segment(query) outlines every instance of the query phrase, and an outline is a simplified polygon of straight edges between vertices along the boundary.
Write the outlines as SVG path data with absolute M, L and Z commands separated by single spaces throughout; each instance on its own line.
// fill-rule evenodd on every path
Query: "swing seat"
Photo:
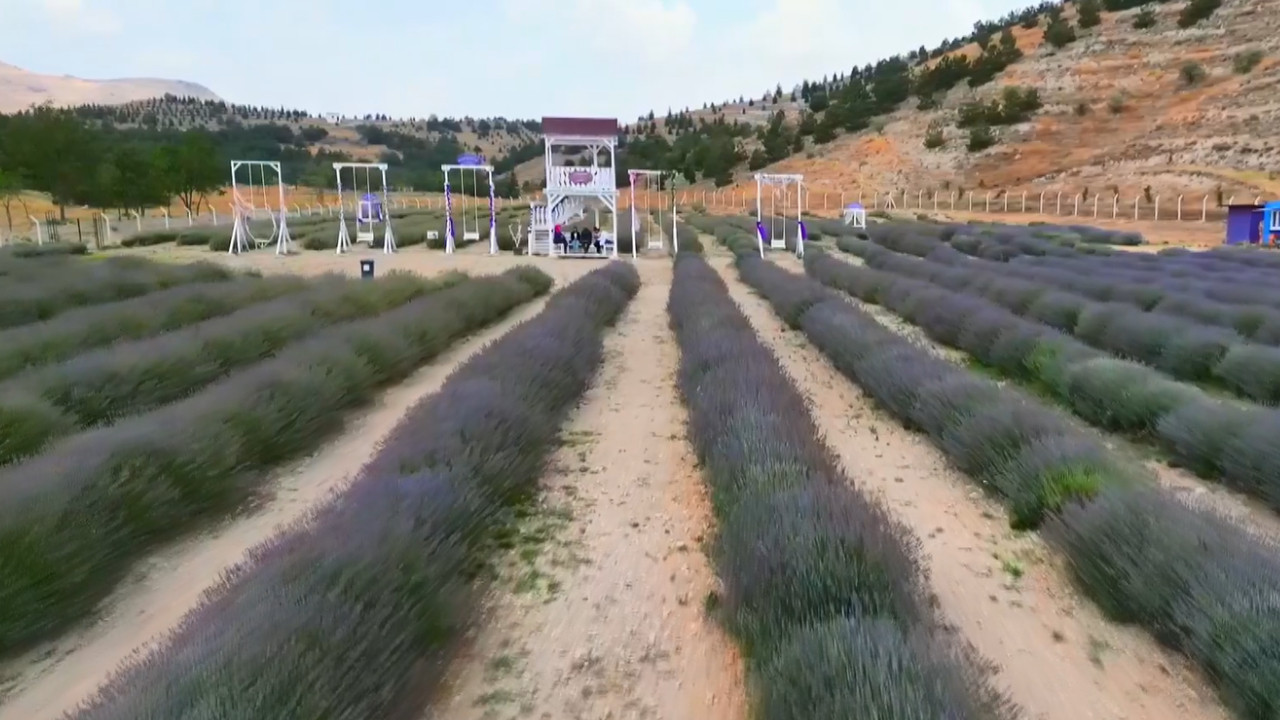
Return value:
M 463 232 L 463 242 L 476 242 L 480 240 L 480 234 L 476 231 Z
M 786 243 L 785 239 L 771 238 L 769 242 L 769 248 L 775 250 L 786 250 Z

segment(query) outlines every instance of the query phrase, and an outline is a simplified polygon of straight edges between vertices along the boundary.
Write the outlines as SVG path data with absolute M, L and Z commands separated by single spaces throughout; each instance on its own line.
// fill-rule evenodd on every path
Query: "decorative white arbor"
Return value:
M 664 246 L 662 241 L 663 223 L 663 203 L 659 202 L 657 208 L 659 215 L 656 225 L 652 217 L 649 197 L 651 181 L 656 178 L 661 192 L 661 179 L 670 174 L 665 171 L 648 169 L 633 169 L 628 171 L 630 202 L 631 228 L 634 248 L 641 226 L 641 214 L 650 229 L 656 229 L 657 233 L 647 233 L 646 250 L 663 250 Z M 639 213 L 636 195 L 636 182 L 644 182 L 644 191 L 642 197 L 644 208 L 643 213 Z
M 287 224 L 287 212 L 281 166 L 278 161 L 232 160 L 230 164 L 233 225 L 228 254 L 238 254 L 252 248 L 261 248 L 276 243 L 276 255 L 288 255 L 291 239 Z M 250 219 L 256 219 L 257 211 L 254 169 L 258 170 L 263 207 L 272 223 L 272 233 L 270 239 L 257 239 L 250 229 Z M 276 212 L 272 211 L 266 173 L 268 169 L 274 171 L 277 200 Z M 242 191 L 238 180 L 239 170 L 243 167 L 248 169 L 248 182 L 245 186 L 248 197 Z
M 763 192 L 766 187 L 771 190 L 768 240 L 770 249 L 785 249 L 787 236 L 786 219 L 787 206 L 791 198 L 790 189 L 794 185 L 795 193 L 795 217 L 797 224 L 794 238 L 797 256 L 803 256 L 803 245 L 807 235 L 802 216 L 804 175 L 798 174 L 780 174 L 758 173 L 754 175 L 757 184 L 756 209 L 757 231 L 760 255 L 764 258 L 766 234 L 763 211 Z M 780 193 L 783 197 L 782 216 L 777 215 L 777 200 Z M 780 227 L 781 233 L 776 232 Z
M 338 212 L 339 226 L 336 253 L 342 254 L 350 249 L 352 244 L 346 222 L 342 171 L 346 169 L 352 170 L 352 189 L 357 195 L 357 202 L 353 204 L 356 209 L 357 241 L 373 241 L 373 225 L 377 218 L 384 222 L 384 235 L 383 250 L 384 254 L 393 254 L 396 249 L 390 214 L 387 180 L 388 165 L 384 163 L 335 162 L 332 166 L 335 172 L 338 201 Z M 382 180 L 380 200 L 375 209 L 374 202 L 377 197 L 371 193 L 371 173 L 375 170 L 380 171 Z M 361 169 L 365 170 L 366 192 L 364 197 L 358 196 L 358 174 Z M 362 231 L 362 225 L 367 225 L 367 232 Z
M 454 170 L 459 173 L 460 189 L 466 199 L 466 175 L 470 171 L 472 182 L 472 193 L 470 202 L 473 210 L 473 218 L 472 229 L 468 230 L 466 207 L 462 207 L 462 237 L 465 243 L 479 241 L 478 189 L 477 173 L 484 172 L 488 178 L 488 198 L 490 255 L 498 254 L 498 242 L 496 222 L 495 199 L 494 166 L 484 163 L 484 159 L 476 155 L 467 154 L 459 157 L 456 164 L 446 164 L 441 166 L 444 177 L 444 185 L 446 225 L 446 254 L 454 254 L 456 247 L 456 231 L 452 211 L 452 196 L 450 176 Z
M 588 258 L 617 257 L 617 223 L 616 150 L 619 124 L 615 118 L 581 118 L 543 117 L 542 127 L 545 150 L 546 187 L 544 204 L 531 205 L 528 249 L 530 254 Z M 611 228 L 604 238 L 604 247 L 601 253 L 559 252 L 554 242 L 554 228 L 584 215 L 587 201 L 594 199 L 611 212 Z M 554 155 L 556 148 L 572 147 L 586 148 L 590 156 L 590 165 L 576 166 L 555 165 Z M 608 152 L 608 166 L 600 165 L 602 154 Z M 636 255 L 633 242 L 632 255 Z

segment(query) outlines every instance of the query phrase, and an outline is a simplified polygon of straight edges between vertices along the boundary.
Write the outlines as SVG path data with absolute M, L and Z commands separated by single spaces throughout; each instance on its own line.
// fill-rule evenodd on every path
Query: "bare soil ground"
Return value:
M 1104 439 L 1110 447 L 1140 459 L 1155 475 L 1159 483 L 1169 491 L 1190 504 L 1208 508 L 1228 518 L 1256 535 L 1280 541 L 1280 517 L 1262 502 L 1234 491 L 1220 484 L 1208 483 L 1188 470 L 1170 465 L 1155 448 L 1138 446 L 1124 438 L 1108 435 Z M 921 329 L 883 307 L 864 302 L 847 295 L 845 299 L 873 317 L 882 324 L 921 347 L 956 364 L 967 365 L 971 358 L 962 351 L 942 345 L 933 340 Z M 792 255 L 778 255 L 780 263 L 799 273 L 803 273 L 803 264 Z M 862 260 L 855 256 L 836 252 L 832 256 L 853 264 L 862 264 Z
M 563 443 L 543 480 L 543 508 L 519 534 L 522 539 L 500 567 L 500 578 L 486 602 L 486 619 L 450 672 L 447 692 L 428 717 L 468 720 L 521 717 L 549 719 L 697 718 L 707 720 L 739 720 L 746 717 L 741 663 L 731 642 L 704 611 L 704 600 L 718 585 L 700 546 L 710 533 L 710 512 L 704 486 L 685 434 L 685 414 L 675 383 L 679 352 L 664 310 L 672 279 L 671 262 L 640 262 L 644 286 L 606 342 L 606 362 L 578 410 L 562 432 Z
M 522 307 L 502 322 L 457 345 L 403 383 L 387 391 L 375 405 L 350 419 L 344 432 L 315 455 L 279 470 L 268 485 L 270 495 L 252 512 L 158 552 L 140 567 L 107 604 L 97 621 L 0 668 L 0 720 L 56 719 L 90 695 L 123 660 L 163 639 L 227 569 L 239 562 L 247 551 L 345 487 L 404 414 L 422 398 L 438 390 L 453 369 L 471 355 L 541 309 L 545 300 Z M 204 251 L 200 258 L 215 256 L 241 266 L 251 266 L 270 271 L 312 274 L 332 269 L 359 274 L 355 258 L 313 254 L 281 259 L 268 254 L 252 254 L 236 258 Z M 496 272 L 516 264 L 507 258 L 458 254 L 441 263 L 442 253 L 393 255 L 399 267 L 429 275 L 453 268 L 477 274 Z M 541 264 L 563 284 L 590 270 L 597 264 L 545 261 Z
M 881 497 L 889 509 L 919 533 L 923 557 L 942 614 L 959 635 L 999 666 L 995 682 L 1035 720 L 1196 719 L 1224 720 L 1228 717 L 1212 693 L 1182 659 L 1164 650 L 1144 633 L 1109 622 L 1088 601 L 1079 597 L 1055 554 L 1036 535 L 1009 531 L 1004 510 L 953 468 L 924 437 L 906 430 L 831 366 L 802 336 L 787 329 L 765 302 L 739 281 L 727 258 L 714 259 L 737 302 L 809 401 L 818 424 L 855 484 Z

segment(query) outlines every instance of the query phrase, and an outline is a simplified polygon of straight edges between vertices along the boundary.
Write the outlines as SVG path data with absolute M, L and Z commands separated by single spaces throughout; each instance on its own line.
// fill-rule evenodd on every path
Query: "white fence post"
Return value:
M 192 212 L 189 210 L 187 210 L 186 213 L 188 221 L 188 226 L 191 227 L 194 225 L 194 220 Z
M 1182 207 L 1183 195 L 1180 194 L 1177 199 L 1177 220 L 1182 222 Z
M 1154 220 L 1159 221 L 1160 195 L 1157 194 L 1154 199 Z
M 985 212 L 990 214 L 990 203 L 991 191 L 987 191 L 985 198 Z
M 168 230 L 170 229 L 170 216 L 167 208 L 161 210 L 164 219 L 165 229 Z
M 1113 220 L 1118 217 L 1118 203 L 1119 197 L 1118 192 L 1113 198 Z
M 27 216 L 31 220 L 36 231 L 38 245 L 43 245 L 43 231 L 40 224 L 40 221 L 34 216 Z
M 1141 194 L 1135 197 L 1134 208 L 1134 219 L 1135 221 L 1139 219 L 1139 202 L 1141 198 Z
M 1081 197 L 1081 194 L 1076 194 L 1074 198 L 1073 217 L 1078 217 L 1079 205 Z
M 136 211 L 130 210 L 130 215 L 135 218 L 136 227 L 138 232 L 142 232 L 142 219 L 140 214 Z
M 104 240 L 104 247 L 110 246 L 111 240 L 111 226 L 109 218 L 105 212 L 99 212 L 98 214 L 102 219 L 104 230 L 105 239 Z
M 1094 197 L 1095 198 L 1093 206 L 1093 218 L 1097 219 L 1098 215 L 1098 208 L 1100 196 L 1099 194 L 1095 194 Z
M 1206 195 L 1202 200 L 1202 213 L 1201 222 L 1207 222 L 1207 208 L 1208 196 Z
M 1021 212 L 1024 213 L 1026 212 L 1026 198 L 1027 194 L 1024 190 L 1021 195 Z
M 1042 191 L 1039 196 L 1039 205 L 1038 214 L 1044 215 L 1044 192 Z
M 1056 198 L 1056 206 L 1055 215 L 1061 216 L 1061 195 L 1063 194 L 1058 190 Z

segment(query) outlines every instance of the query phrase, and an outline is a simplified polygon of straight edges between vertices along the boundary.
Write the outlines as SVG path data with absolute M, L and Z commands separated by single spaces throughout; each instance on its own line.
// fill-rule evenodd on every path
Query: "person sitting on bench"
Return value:
M 597 226 L 591 230 L 592 244 L 594 251 L 598 254 L 602 253 L 603 251 L 601 240 L 601 233 L 600 228 Z
M 563 252 L 566 246 L 566 239 L 561 225 L 556 225 L 554 229 L 553 241 L 556 248 L 560 249 Z

